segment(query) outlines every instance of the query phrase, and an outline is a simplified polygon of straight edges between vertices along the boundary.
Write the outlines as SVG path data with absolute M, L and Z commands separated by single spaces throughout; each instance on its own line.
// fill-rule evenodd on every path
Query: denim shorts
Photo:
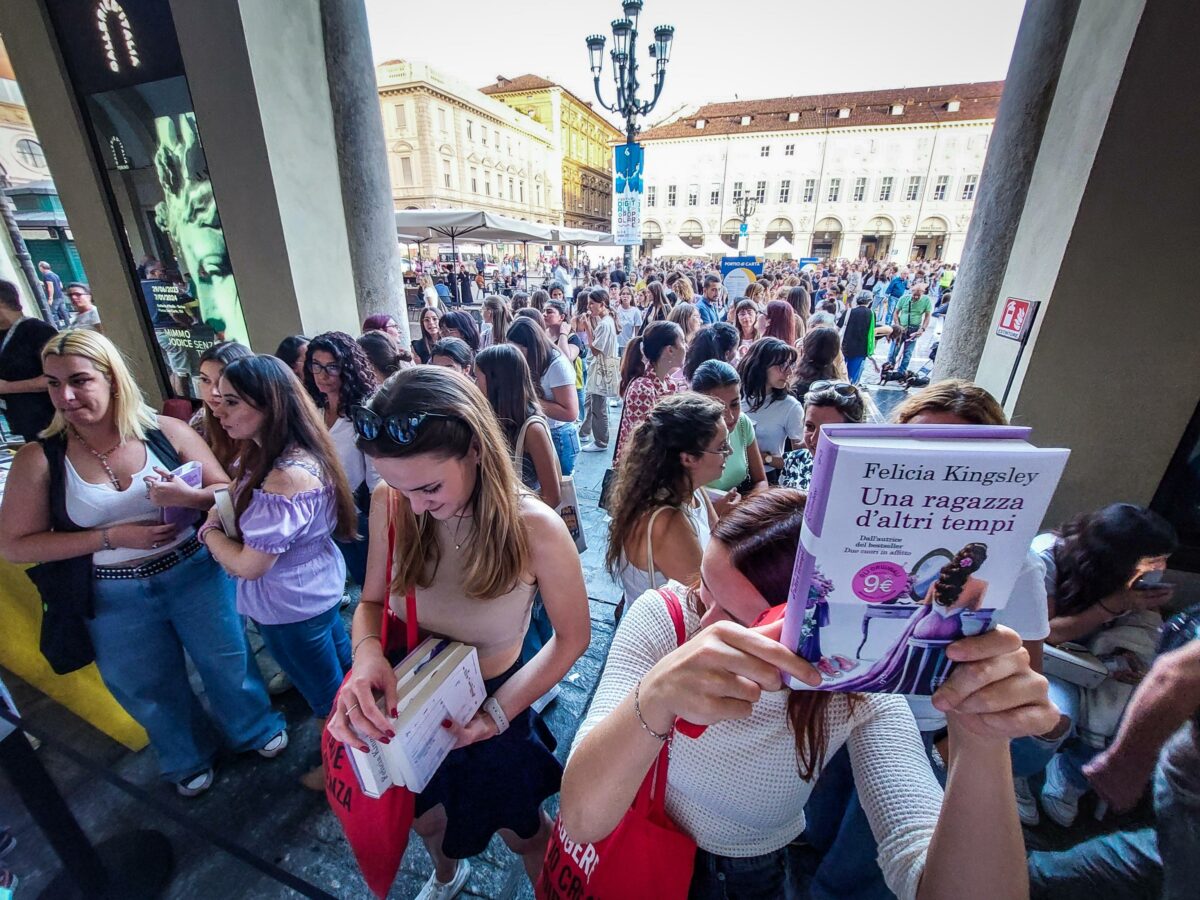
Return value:
M 552 441 L 560 462 L 563 476 L 572 474 L 576 460 L 581 448 L 578 427 L 574 422 L 551 428 Z

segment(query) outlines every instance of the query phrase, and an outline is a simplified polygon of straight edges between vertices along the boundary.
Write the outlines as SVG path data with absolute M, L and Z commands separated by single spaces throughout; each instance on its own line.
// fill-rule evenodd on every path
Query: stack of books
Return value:
M 389 719 L 396 736 L 388 745 L 362 736 L 368 750 L 364 752 L 351 745 L 347 745 L 355 772 L 364 794 L 376 799 L 392 786 L 404 786 L 415 793 L 423 790 L 454 746 L 455 736 L 441 724 L 449 719 L 460 725 L 466 724 L 478 711 L 486 697 L 476 648 L 448 639 L 428 638 L 394 668 L 397 684 L 397 716 Z

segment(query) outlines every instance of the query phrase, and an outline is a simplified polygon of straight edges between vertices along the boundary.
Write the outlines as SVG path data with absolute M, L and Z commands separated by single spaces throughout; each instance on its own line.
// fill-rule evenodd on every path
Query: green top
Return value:
M 913 298 L 912 293 L 906 293 L 897 306 L 898 325 L 905 327 L 915 327 L 920 325 L 925 314 L 932 313 L 932 305 L 928 295 L 924 295 L 918 300 Z
M 754 424 L 743 411 L 727 440 L 733 452 L 726 461 L 721 477 L 709 483 L 707 487 L 716 490 L 727 491 L 743 482 L 749 473 L 747 451 L 748 446 L 755 441 Z

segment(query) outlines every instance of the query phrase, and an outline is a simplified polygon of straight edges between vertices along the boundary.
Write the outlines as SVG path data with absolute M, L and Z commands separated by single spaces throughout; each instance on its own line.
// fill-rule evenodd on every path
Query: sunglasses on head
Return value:
M 810 385 L 807 393 L 815 393 L 823 391 L 832 391 L 842 396 L 850 397 L 859 395 L 858 388 L 849 382 L 837 380 L 819 380 Z
M 413 412 L 382 417 L 364 406 L 356 406 L 352 411 L 352 420 L 357 435 L 365 440 L 372 441 L 378 438 L 381 432 L 385 433 L 392 442 L 401 446 L 407 446 L 416 439 L 419 427 L 427 418 L 453 418 L 447 415 L 438 413 Z

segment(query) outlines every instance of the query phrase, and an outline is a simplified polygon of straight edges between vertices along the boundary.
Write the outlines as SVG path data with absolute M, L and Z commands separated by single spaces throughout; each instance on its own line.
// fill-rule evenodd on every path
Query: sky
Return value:
M 750 0 L 645 0 L 640 22 L 638 58 L 644 80 L 651 81 L 653 69 L 645 50 L 655 25 L 675 25 L 675 39 L 662 96 L 649 121 L 656 122 L 685 105 L 709 102 L 1004 79 L 1025 0 Z M 605 34 L 612 44 L 610 21 L 623 16 L 619 0 L 523 0 L 518 4 L 484 0 L 414 1 L 410 0 L 365 0 L 376 63 L 395 58 L 422 60 L 475 87 L 527 73 L 540 75 L 567 87 L 583 100 L 595 100 L 585 39 L 591 33 Z M 607 53 L 600 83 L 605 101 L 612 102 L 612 76 Z

